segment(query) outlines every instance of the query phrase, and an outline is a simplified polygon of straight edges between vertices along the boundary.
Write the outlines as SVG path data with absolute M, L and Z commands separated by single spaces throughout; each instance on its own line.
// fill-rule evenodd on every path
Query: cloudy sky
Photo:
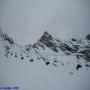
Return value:
M 90 11 L 89 13 L 90 7 L 90 0 L 0 0 L 0 25 L 4 31 L 8 33 L 17 43 L 22 45 L 32 43 L 36 41 L 42 35 L 44 31 L 48 31 L 51 34 L 57 38 L 64 39 L 69 39 L 73 37 L 82 38 L 84 38 L 89 32 L 90 34 Z

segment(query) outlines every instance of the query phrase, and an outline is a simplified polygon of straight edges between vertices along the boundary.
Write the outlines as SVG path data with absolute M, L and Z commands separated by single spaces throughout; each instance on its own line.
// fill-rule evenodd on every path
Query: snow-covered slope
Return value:
M 85 67 L 83 68 L 87 67 L 86 68 L 90 67 L 90 40 L 84 39 L 86 40 L 78 40 L 74 38 L 68 41 L 63 41 L 55 39 L 53 36 L 51 36 L 46 30 L 43 34 L 40 38 L 40 39 L 36 40 L 38 41 L 32 45 L 30 44 L 31 45 L 21 46 L 17 44 L 17 43 L 13 41 L 13 39 L 8 36 L 8 35 L 1 31 L 1 28 L 0 31 L 0 48 L 2 48 L 3 52 L 7 58 L 10 57 L 14 57 L 18 59 L 19 57 L 22 60 L 26 60 L 26 58 L 31 62 L 39 60 L 37 61 L 44 61 L 44 63 L 48 66 L 54 66 L 56 67 L 61 65 L 62 66 L 66 68 L 71 69 L 71 71 L 80 70 L 78 69 Z M 71 74 L 72 74 L 74 73 L 68 72 Z M 0 54 L 2 52 L 1 50 Z
M 23 47 L 19 45 L 11 38 L 6 34 L 0 30 L 0 47 L 3 51 L 3 55 L 4 53 L 7 58 L 10 56 L 12 56 L 16 58 L 19 56 L 21 59 L 25 57 L 22 56 L 22 54 L 27 54 Z
M 21 46 L 19 45 L 11 38 L 6 34 L 0 30 L 0 86 L 4 87 L 9 86 L 13 88 L 15 86 L 19 88 L 19 90 L 90 90 L 90 84 L 89 86 L 90 81 L 90 77 L 89 79 L 90 73 L 90 60 L 89 56 L 90 52 L 90 42 L 88 39 L 82 40 L 80 40 L 72 39 L 68 41 L 64 41 L 58 40 L 52 37 L 48 32 L 44 32 L 40 39 L 36 40 L 38 41 L 32 45 Z

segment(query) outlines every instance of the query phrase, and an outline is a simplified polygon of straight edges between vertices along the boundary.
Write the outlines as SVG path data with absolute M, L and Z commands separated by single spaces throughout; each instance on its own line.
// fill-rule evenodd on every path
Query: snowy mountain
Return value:
M 0 49 L 1 47 L 3 51 L 0 51 L 1 54 L 3 52 L 7 58 L 9 57 L 20 58 L 22 60 L 26 59 L 26 58 L 31 62 L 38 60 L 40 61 L 44 61 L 47 66 L 54 66 L 56 67 L 60 65 L 66 68 L 71 69 L 70 74 L 74 74 L 72 73 L 72 69 L 75 70 L 79 70 L 81 68 L 89 68 L 90 66 L 90 41 L 89 39 L 79 40 L 78 40 L 74 38 L 70 39 L 72 40 L 64 41 L 58 40 L 56 39 L 46 31 L 43 34 L 40 38 L 40 39 L 36 40 L 38 41 L 32 45 L 30 44 L 31 45 L 21 46 L 19 45 L 11 38 L 0 29 Z
M 1 51 L 3 48 L 4 53 L 7 58 L 10 56 L 14 56 L 15 58 L 19 55 L 22 59 L 23 58 L 22 55 L 22 54 L 26 54 L 26 52 L 23 47 L 19 45 L 10 37 L 5 33 L 1 31 L 1 28 L 0 30 L 0 45 Z

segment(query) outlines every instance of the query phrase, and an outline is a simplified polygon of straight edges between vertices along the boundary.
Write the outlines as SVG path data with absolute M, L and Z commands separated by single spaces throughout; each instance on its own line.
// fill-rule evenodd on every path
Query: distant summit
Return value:
M 52 40 L 53 37 L 46 31 L 45 31 L 41 37 L 40 40 L 40 42 L 44 42 L 43 43 L 47 41 L 48 40 Z
M 46 31 L 45 31 L 39 40 L 39 41 L 49 48 L 56 52 L 58 52 L 58 45 L 59 45 L 58 41 L 54 38 L 51 36 L 53 35 L 51 35 Z
M 90 35 L 89 33 L 86 37 L 87 40 L 90 40 Z
M 0 28 L 0 36 L 4 41 L 8 41 L 9 43 L 13 45 L 14 43 L 13 39 L 9 37 L 6 33 L 3 33 L 2 29 L 1 31 L 1 26 Z

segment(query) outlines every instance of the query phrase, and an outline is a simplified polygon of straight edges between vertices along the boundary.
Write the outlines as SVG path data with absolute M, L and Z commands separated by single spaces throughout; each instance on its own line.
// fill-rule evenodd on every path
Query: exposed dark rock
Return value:
M 90 35 L 89 33 L 86 37 L 87 40 L 90 40 Z
M 80 55 L 76 55 L 77 59 L 80 59 Z
M 79 70 L 79 68 L 82 68 L 82 65 L 78 64 L 77 65 L 76 70 Z
M 72 53 L 78 52 L 77 51 L 77 50 L 73 48 L 71 48 L 68 44 L 64 43 L 63 42 L 60 46 L 61 50 L 64 51 L 68 51 Z
M 89 64 L 85 64 L 86 67 L 90 67 L 90 65 Z
M 76 51 L 78 51 L 80 47 L 79 45 L 73 45 L 73 47 L 74 47 Z
M 51 64 L 54 65 L 56 67 L 58 66 L 54 63 Z
M 17 52 L 15 52 L 15 57 L 17 57 Z
M 33 62 L 35 60 L 31 59 L 30 58 L 30 62 Z
M 55 60 L 53 61 L 56 63 L 59 61 Z
M 72 41 L 76 42 L 77 40 L 74 38 L 72 38 Z
M 78 53 L 82 54 L 82 57 L 87 60 L 90 61 L 90 49 L 86 50 L 88 49 L 86 49 L 81 51 Z
M 49 34 L 47 33 L 49 32 L 44 32 L 43 36 L 41 37 L 39 41 L 45 45 L 53 50 L 53 51 L 58 52 L 57 46 L 55 42 L 54 43 L 54 38 Z
M 4 49 L 5 47 L 5 55 L 7 58 L 10 52 L 10 47 L 6 45 L 5 45 Z
M 26 47 L 25 45 L 25 50 L 27 51 L 31 51 L 30 50 L 32 47 L 32 45 L 27 45 Z
M 51 63 L 48 61 L 46 61 L 46 65 L 49 65 Z
M 36 48 L 39 49 L 38 46 L 42 48 L 44 51 L 45 49 L 45 48 L 43 44 L 42 43 L 41 44 L 39 40 L 37 43 L 36 41 Z
M 34 43 L 32 47 L 35 48 L 39 49 L 35 43 Z
M 21 59 L 22 60 L 25 58 L 22 56 Z
M 14 44 L 14 42 L 8 35 L 4 33 L 0 30 L 0 36 L 4 39 L 2 40 L 7 41 L 12 45 Z
M 73 72 L 69 72 L 69 74 L 73 75 L 74 73 Z

